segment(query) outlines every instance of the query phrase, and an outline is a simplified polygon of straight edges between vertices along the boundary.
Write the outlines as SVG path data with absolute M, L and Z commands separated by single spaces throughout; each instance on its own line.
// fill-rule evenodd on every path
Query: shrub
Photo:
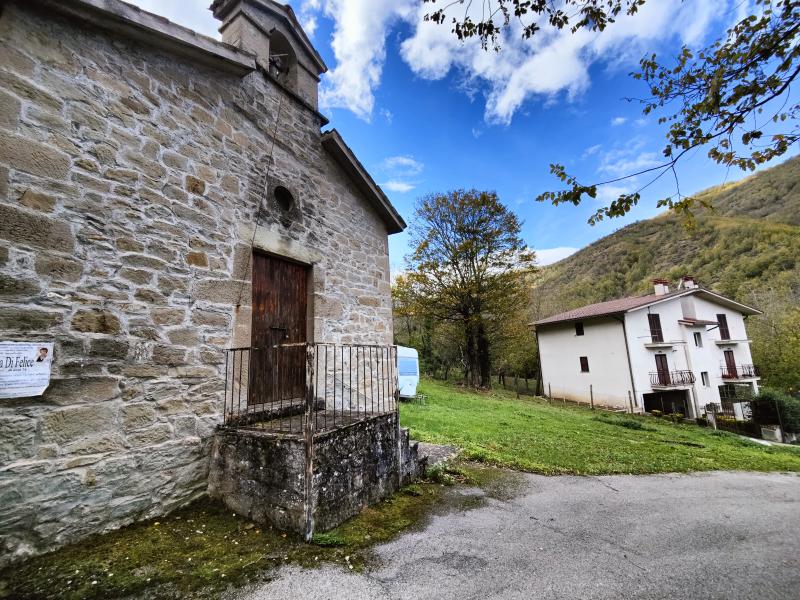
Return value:
M 777 408 L 784 431 L 788 433 L 800 433 L 800 400 L 780 391 L 768 388 L 763 388 L 751 404 L 753 411 L 753 419 L 760 424 L 779 424 L 777 423 L 769 423 L 766 421 L 775 421 L 775 409 Z
M 698 426 L 703 427 L 708 427 L 709 425 L 709 421 L 707 417 L 705 416 L 701 416 L 696 419 L 696 422 Z
M 677 423 L 682 422 L 684 418 L 684 414 L 679 412 L 675 412 L 677 413 L 670 413 L 666 415 L 672 422 Z
M 653 416 L 657 418 L 659 418 L 663 415 L 662 411 L 657 410 L 653 410 L 649 413 Z

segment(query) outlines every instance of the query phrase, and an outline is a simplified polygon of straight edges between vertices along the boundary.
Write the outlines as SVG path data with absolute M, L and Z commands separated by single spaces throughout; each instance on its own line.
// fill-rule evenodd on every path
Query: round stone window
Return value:
M 289 213 L 294 207 L 295 201 L 290 191 L 286 187 L 278 185 L 274 188 L 273 195 L 278 208 L 285 213 Z

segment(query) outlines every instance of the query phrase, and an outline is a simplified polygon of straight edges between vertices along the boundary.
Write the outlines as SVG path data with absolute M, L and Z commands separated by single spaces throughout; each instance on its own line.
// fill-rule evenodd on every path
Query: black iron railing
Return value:
M 695 383 L 695 376 L 691 371 L 685 370 L 679 370 L 677 371 L 659 371 L 650 373 L 650 382 L 653 387 L 675 387 L 689 385 Z
M 727 366 L 721 367 L 722 380 L 729 380 L 753 378 L 759 377 L 759 370 L 757 366 L 751 364 L 749 365 Z
M 265 348 L 245 347 L 226 350 L 224 413 L 224 424 L 228 426 L 255 428 L 279 433 L 304 434 L 337 428 L 397 410 L 396 347 L 358 344 L 343 345 L 320 343 L 280 344 Z

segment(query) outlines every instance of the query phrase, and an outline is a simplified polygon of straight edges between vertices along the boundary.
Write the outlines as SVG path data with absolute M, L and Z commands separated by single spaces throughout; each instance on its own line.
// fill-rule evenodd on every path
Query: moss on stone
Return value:
M 91 537 L 81 542 L 0 571 L 0 598 L 30 599 L 37 598 L 108 598 L 135 595 L 150 598 L 210 598 L 229 588 L 269 579 L 277 568 L 288 563 L 309 567 L 326 563 L 334 563 L 360 571 L 371 561 L 371 546 L 389 540 L 406 530 L 423 525 L 431 512 L 475 508 L 481 503 L 465 501 L 457 490 L 465 486 L 448 487 L 431 481 L 421 481 L 370 507 L 332 531 L 316 535 L 310 544 L 294 536 L 262 527 L 234 514 L 223 506 L 206 498 L 166 516 L 138 523 L 110 533 Z M 485 488 L 490 496 L 514 478 L 510 473 L 477 465 L 459 465 L 447 469 L 461 483 Z

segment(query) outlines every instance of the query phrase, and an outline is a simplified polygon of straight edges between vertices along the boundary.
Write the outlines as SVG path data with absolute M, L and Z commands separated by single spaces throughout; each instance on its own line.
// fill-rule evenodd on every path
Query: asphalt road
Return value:
M 782 474 L 708 473 L 692 475 L 578 477 L 547 477 L 526 475 L 522 493 L 509 501 L 490 500 L 481 508 L 434 517 L 424 530 L 404 535 L 376 549 L 380 565 L 362 574 L 330 567 L 307 571 L 292 566 L 281 571 L 275 581 L 236 594 L 240 600 L 283 599 L 532 599 L 658 598 L 781 599 L 800 598 L 800 476 Z

